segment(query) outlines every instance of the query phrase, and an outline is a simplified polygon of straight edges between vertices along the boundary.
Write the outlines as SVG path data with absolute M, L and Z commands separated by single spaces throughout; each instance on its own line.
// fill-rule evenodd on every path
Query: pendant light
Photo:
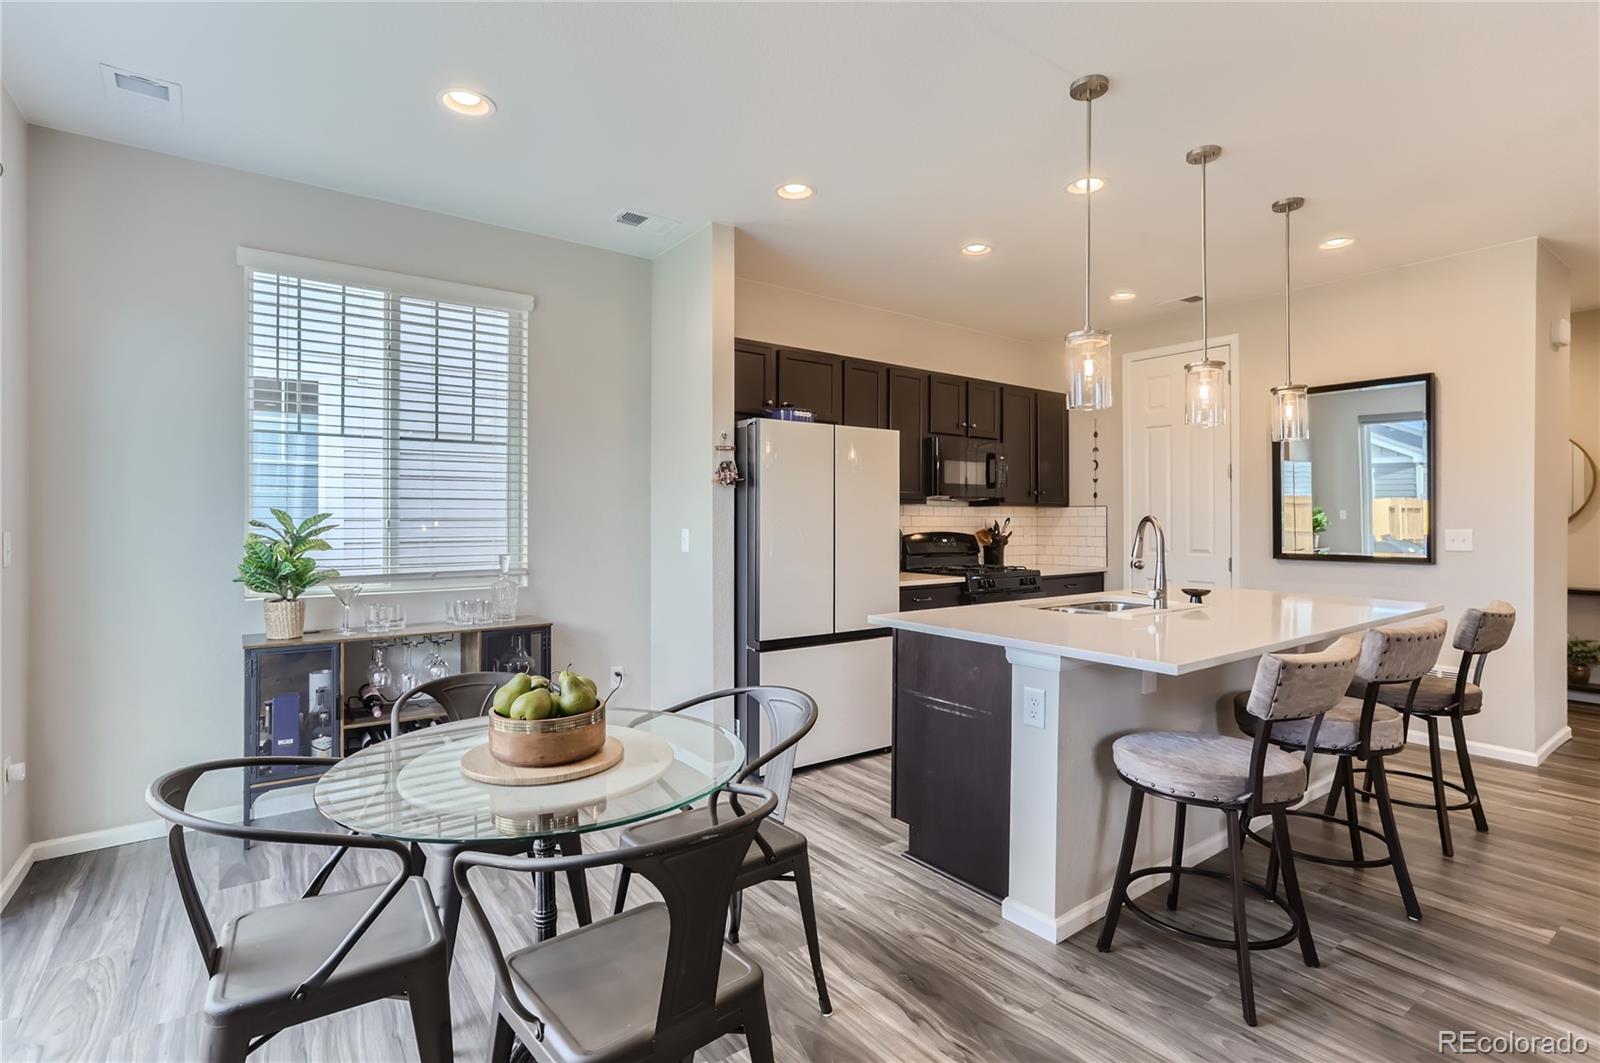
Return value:
M 1202 317 L 1201 358 L 1185 365 L 1186 388 L 1185 423 L 1193 427 L 1214 428 L 1226 424 L 1225 384 L 1226 363 L 1211 359 L 1209 351 L 1207 269 L 1207 200 L 1206 167 L 1220 156 L 1222 149 L 1216 145 L 1204 145 L 1187 153 L 1186 161 L 1201 168 L 1201 257 L 1202 273 L 1201 296 Z
M 1284 384 L 1271 388 L 1272 400 L 1271 410 L 1272 438 L 1274 442 L 1299 441 L 1309 438 L 1307 387 L 1292 383 L 1291 321 L 1290 214 L 1305 205 L 1303 197 L 1289 197 L 1273 202 L 1271 209 L 1284 217 L 1284 271 L 1285 276 L 1284 307 L 1286 376 Z
M 1092 328 L 1091 312 L 1092 214 L 1092 103 L 1109 91 L 1109 79 L 1103 75 L 1091 74 L 1075 80 L 1069 90 L 1071 98 L 1086 103 L 1086 137 L 1085 201 L 1086 227 L 1084 249 L 1084 322 L 1082 328 L 1068 334 L 1064 340 L 1068 379 L 1068 409 L 1101 410 L 1112 407 L 1112 384 L 1109 373 L 1110 332 Z

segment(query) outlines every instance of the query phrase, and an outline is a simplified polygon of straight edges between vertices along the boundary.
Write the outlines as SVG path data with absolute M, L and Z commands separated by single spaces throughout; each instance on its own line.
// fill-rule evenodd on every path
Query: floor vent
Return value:
M 614 215 L 613 220 L 618 223 L 653 235 L 660 235 L 669 232 L 679 224 L 674 220 L 657 216 L 653 216 L 630 210 L 623 210 Z

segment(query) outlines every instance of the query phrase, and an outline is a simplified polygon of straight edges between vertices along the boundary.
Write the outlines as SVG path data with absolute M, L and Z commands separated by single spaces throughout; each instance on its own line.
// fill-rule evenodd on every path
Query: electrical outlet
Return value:
M 0 567 L 10 568 L 13 560 L 12 532 L 6 531 L 0 534 Z
M 1023 693 L 1023 722 L 1030 726 L 1042 729 L 1046 726 L 1045 721 L 1045 711 L 1046 695 L 1043 688 L 1025 687 Z
M 625 672 L 623 666 L 619 665 L 613 665 L 610 669 L 611 684 L 619 690 L 625 681 Z
M 1470 552 L 1474 549 L 1473 542 L 1473 531 L 1469 529 L 1446 529 L 1444 533 L 1444 547 L 1445 551 Z
M 690 533 L 688 528 L 682 528 L 680 532 L 680 551 L 686 554 L 690 552 Z

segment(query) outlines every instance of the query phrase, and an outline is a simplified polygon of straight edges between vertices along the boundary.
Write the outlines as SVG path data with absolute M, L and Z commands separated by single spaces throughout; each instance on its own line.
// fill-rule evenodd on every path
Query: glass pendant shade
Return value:
M 1076 330 L 1065 338 L 1068 384 L 1067 408 L 1082 410 L 1103 410 L 1111 407 L 1113 400 L 1109 363 L 1111 334 L 1103 330 Z
M 1205 360 L 1187 364 L 1185 368 L 1186 388 L 1185 423 L 1191 427 L 1204 428 L 1215 428 L 1226 424 L 1225 384 L 1226 362 Z
M 1271 388 L 1271 406 L 1269 414 L 1271 421 L 1272 438 L 1274 442 L 1299 441 L 1309 438 L 1307 399 L 1307 389 L 1304 385 L 1286 384 Z

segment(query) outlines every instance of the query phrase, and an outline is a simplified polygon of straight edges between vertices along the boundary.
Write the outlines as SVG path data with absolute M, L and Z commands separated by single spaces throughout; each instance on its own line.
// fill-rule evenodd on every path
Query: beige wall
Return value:
M 650 502 L 650 601 L 652 698 L 667 705 L 732 683 L 733 489 L 714 485 L 711 472 L 724 453 L 714 450 L 722 432 L 732 433 L 732 320 L 733 231 L 724 225 L 708 225 L 651 263 L 652 290 Z
M 240 752 L 241 633 L 261 630 L 260 609 L 231 584 L 245 521 L 244 308 L 238 245 L 534 294 L 539 304 L 530 317 L 532 576 L 522 609 L 555 619 L 555 659 L 598 676 L 612 663 L 625 666 L 635 690 L 649 690 L 650 263 L 632 257 L 36 128 L 31 131 L 30 237 L 32 348 L 31 517 L 33 585 L 49 590 L 33 600 L 32 824 L 37 839 L 145 821 L 142 788 L 172 765 Z M 410 616 L 440 617 L 446 593 L 408 598 Z M 331 599 L 311 602 L 309 627 L 335 622 Z
M 1551 558 L 1565 558 L 1562 543 L 1548 541 L 1565 526 L 1564 515 L 1552 516 L 1545 484 L 1536 485 L 1535 462 L 1547 460 L 1565 433 L 1565 417 L 1551 421 L 1547 408 L 1564 378 L 1564 361 L 1537 339 L 1539 324 L 1565 294 L 1564 269 L 1532 239 L 1295 292 L 1294 312 L 1296 381 L 1310 385 L 1431 371 L 1437 374 L 1437 515 L 1439 527 L 1474 530 L 1474 552 L 1440 552 L 1436 566 L 1413 566 L 1273 560 L 1268 391 L 1283 375 L 1281 294 L 1212 308 L 1213 335 L 1237 334 L 1239 453 L 1234 457 L 1242 521 L 1237 533 L 1236 573 L 1241 586 L 1420 599 L 1441 603 L 1452 625 L 1463 609 L 1502 597 L 1517 606 L 1520 616 L 1513 642 L 1496 656 L 1487 673 L 1489 708 L 1467 723 L 1470 739 L 1529 755 L 1558 733 L 1564 686 L 1557 629 L 1564 626 L 1564 607 L 1552 617 Z M 1198 339 L 1198 313 L 1186 309 L 1117 331 L 1115 349 L 1124 354 Z M 1122 555 L 1133 518 L 1111 497 L 1108 544 L 1113 560 Z M 1120 486 L 1120 422 L 1107 438 L 1103 479 Z
M 0 161 L 6 170 L 0 181 L 0 527 L 12 536 L 13 562 L 0 571 L 0 754 L 21 762 L 28 756 L 27 726 L 28 574 L 30 558 L 27 522 L 28 339 L 27 302 L 27 185 L 29 169 L 27 128 L 9 95 L 0 88 Z M 0 878 L 4 878 L 31 840 L 28 815 L 30 785 L 22 784 L 0 798 Z
M 1591 310 L 1571 316 L 1572 342 L 1570 353 L 1570 385 L 1568 393 L 1568 436 L 1582 445 L 1596 462 L 1600 464 L 1600 310 Z M 1572 586 L 1600 588 L 1600 496 L 1592 500 L 1582 513 L 1568 524 L 1568 579 Z

